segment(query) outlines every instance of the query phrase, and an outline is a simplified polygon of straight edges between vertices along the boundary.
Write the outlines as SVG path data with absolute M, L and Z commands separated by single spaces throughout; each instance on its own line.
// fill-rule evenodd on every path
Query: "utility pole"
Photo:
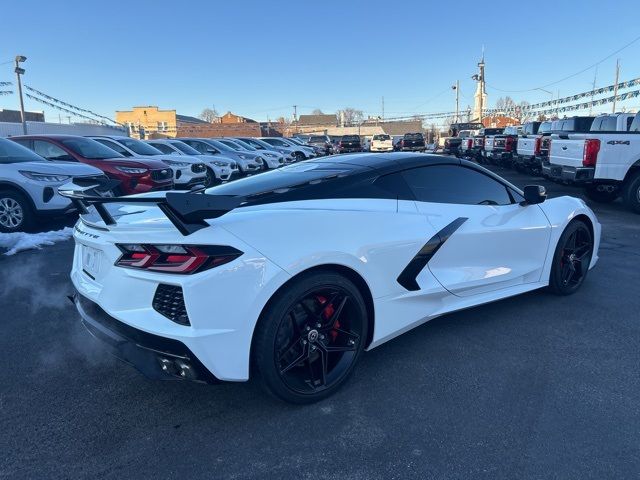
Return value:
M 592 112 L 593 102 L 595 91 L 594 93 L 596 86 L 596 81 L 598 69 L 596 65 L 592 87 L 591 99 L 589 112 L 589 116 L 591 116 Z M 614 112 L 615 110 L 615 101 L 614 103 Z
M 617 94 L 618 90 L 619 76 L 619 59 L 617 59 L 616 66 L 615 82 L 614 87 L 614 92 L 613 109 L 612 113 L 616 113 Z
M 297 105 L 293 105 L 293 121 L 295 125 L 295 133 L 298 133 L 297 116 Z
M 456 98 L 455 123 L 459 122 L 459 80 L 457 80 L 455 85 L 451 87 L 456 93 Z
M 382 122 L 384 122 L 385 114 L 384 96 L 382 96 L 382 100 L 381 104 L 382 108 Z
M 22 88 L 21 77 L 26 71 L 22 68 L 21 68 L 19 64 L 27 60 L 27 57 L 18 54 L 15 58 L 15 71 L 17 79 L 19 100 L 20 105 L 21 119 L 23 134 L 26 135 L 27 133 L 27 129 L 25 116 L 23 95 Z

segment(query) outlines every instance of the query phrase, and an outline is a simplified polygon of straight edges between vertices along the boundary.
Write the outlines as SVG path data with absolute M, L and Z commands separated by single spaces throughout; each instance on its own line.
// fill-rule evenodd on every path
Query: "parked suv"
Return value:
M 263 161 L 261 157 L 252 152 L 239 151 L 224 144 L 215 139 L 209 138 L 178 138 L 178 139 L 202 153 L 207 155 L 211 155 L 223 157 L 231 159 L 237 163 L 241 175 L 247 175 L 261 172 L 263 167 Z
M 240 140 L 256 149 L 257 151 L 266 152 L 271 152 L 278 153 L 283 155 L 285 164 L 296 162 L 296 158 L 293 151 L 287 147 L 278 147 L 270 144 L 260 139 L 252 137 L 234 137 Z
M 228 181 L 239 175 L 239 171 L 235 161 L 221 156 L 207 155 L 200 152 L 192 147 L 181 141 L 172 139 L 154 139 L 145 141 L 164 153 L 168 154 L 188 156 L 196 158 L 205 164 L 207 169 L 205 183 L 207 186 Z
M 402 144 L 402 151 L 418 151 L 423 152 L 426 150 L 426 146 L 424 136 L 422 133 L 407 133 L 403 135 Z
M 332 155 L 333 151 L 332 143 L 330 139 L 327 135 L 311 135 L 307 143 L 311 146 L 317 147 L 323 151 L 325 155 Z
M 0 138 L 0 232 L 16 232 L 31 228 L 39 217 L 49 217 L 62 216 L 74 208 L 69 199 L 59 195 L 57 188 L 75 178 L 106 180 L 106 176 L 98 169 L 87 165 L 48 161 L 27 148 L 7 139 Z M 109 190 L 94 192 L 99 195 L 109 194 Z
M 163 162 L 173 170 L 174 184 L 176 188 L 184 188 L 188 189 L 199 184 L 205 184 L 207 179 L 207 170 L 205 164 L 200 160 L 194 157 L 184 156 L 180 156 L 173 154 L 167 154 L 140 140 L 123 136 L 92 136 L 91 138 L 104 145 L 116 151 L 125 157 L 150 157 Z
M 12 140 L 32 150 L 46 159 L 55 161 L 80 162 L 96 167 L 101 170 L 110 178 L 121 181 L 113 192 L 119 195 L 126 195 L 159 190 L 171 190 L 173 186 L 173 172 L 167 165 L 160 161 L 149 158 L 127 158 L 111 149 L 91 139 L 79 136 L 69 135 L 30 135 L 11 137 Z
M 343 135 L 338 143 L 338 153 L 343 153 L 362 152 L 362 146 L 360 138 L 358 135 Z

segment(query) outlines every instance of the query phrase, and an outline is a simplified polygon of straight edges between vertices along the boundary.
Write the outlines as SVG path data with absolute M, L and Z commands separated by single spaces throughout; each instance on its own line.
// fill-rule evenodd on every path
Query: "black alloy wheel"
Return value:
M 265 387 L 269 392 L 286 401 L 294 403 L 311 403 L 331 395 L 348 377 L 362 352 L 367 333 L 367 322 L 366 307 L 359 291 L 349 280 L 338 274 L 330 272 L 313 272 L 289 287 L 271 303 L 256 329 L 254 345 L 254 366 Z
M 550 278 L 550 289 L 555 293 L 561 295 L 568 295 L 576 292 L 585 280 L 593 253 L 593 240 L 590 228 L 582 220 L 574 220 L 567 227 L 560 238 L 554 255 Z

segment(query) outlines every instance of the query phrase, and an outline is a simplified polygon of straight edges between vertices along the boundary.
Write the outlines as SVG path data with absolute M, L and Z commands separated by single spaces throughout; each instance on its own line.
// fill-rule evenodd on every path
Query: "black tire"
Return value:
M 636 172 L 634 175 L 629 178 L 625 185 L 623 198 L 625 203 L 630 210 L 636 213 L 640 214 L 640 172 Z
M 598 190 L 596 186 L 592 185 L 593 186 L 588 186 L 585 190 L 587 197 L 592 200 L 599 203 L 610 203 L 616 200 L 619 195 L 619 193 L 616 188 L 612 191 L 608 191 Z
M 549 288 L 552 292 L 558 295 L 569 295 L 575 293 L 580 287 L 586 278 L 593 253 L 593 238 L 589 227 L 583 220 L 574 220 L 566 227 L 559 240 L 553 257 L 550 275 Z
M 304 161 L 306 158 L 304 154 L 304 153 L 297 151 L 293 153 L 296 159 L 295 161 L 298 162 Z
M 263 313 L 256 327 L 253 340 L 252 359 L 253 372 L 268 392 L 287 402 L 299 404 L 309 404 L 330 396 L 347 380 L 362 353 L 367 336 L 367 311 L 363 298 L 356 286 L 342 275 L 329 271 L 317 271 L 304 274 L 274 296 Z
M 35 214 L 31 205 L 26 196 L 21 193 L 14 190 L 0 190 L 0 232 L 9 233 L 30 230 L 34 224 L 35 220 Z
M 212 168 L 208 167 L 206 167 L 206 173 L 205 177 L 204 182 L 205 187 L 211 187 L 218 184 L 219 183 Z

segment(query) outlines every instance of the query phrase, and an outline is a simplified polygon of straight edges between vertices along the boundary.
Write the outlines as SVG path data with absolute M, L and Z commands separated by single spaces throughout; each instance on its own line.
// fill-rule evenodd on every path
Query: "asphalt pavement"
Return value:
M 70 241 L 0 259 L 0 478 L 203 478 L 402 479 L 406 478 L 471 479 L 529 478 L 576 479 L 639 478 L 640 470 L 640 216 L 628 212 L 621 203 L 592 205 L 604 228 L 598 266 L 590 272 L 580 292 L 565 298 L 538 291 L 442 317 L 415 329 L 365 354 L 349 382 L 333 397 L 312 406 L 291 406 L 270 398 L 254 383 L 210 386 L 178 382 L 150 381 L 109 355 L 80 325 L 76 312 L 65 296 L 72 291 L 68 276 L 73 245 Z M 550 196 L 581 194 L 578 188 L 558 185 L 499 168 L 493 168 L 518 186 L 533 183 L 547 185 Z

